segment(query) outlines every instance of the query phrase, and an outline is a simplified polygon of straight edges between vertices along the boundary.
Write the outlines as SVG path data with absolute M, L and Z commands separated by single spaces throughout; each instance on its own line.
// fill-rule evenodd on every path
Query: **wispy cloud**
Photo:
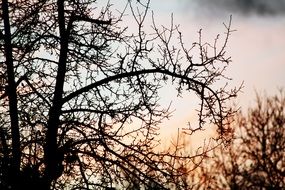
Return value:
M 217 12 L 232 12 L 242 14 L 244 15 L 253 14 L 261 16 L 268 16 L 285 15 L 285 0 L 192 0 L 188 0 L 189 4 L 194 3 L 199 7 L 208 11 Z

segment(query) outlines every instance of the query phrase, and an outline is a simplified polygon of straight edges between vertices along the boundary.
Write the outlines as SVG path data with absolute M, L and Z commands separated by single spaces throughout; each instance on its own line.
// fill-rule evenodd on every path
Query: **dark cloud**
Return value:
M 247 14 L 268 15 L 281 15 L 281 14 L 285 15 L 285 0 L 194 0 L 196 4 L 200 7 L 205 8 L 209 11 L 222 11 L 233 12 L 243 14 Z

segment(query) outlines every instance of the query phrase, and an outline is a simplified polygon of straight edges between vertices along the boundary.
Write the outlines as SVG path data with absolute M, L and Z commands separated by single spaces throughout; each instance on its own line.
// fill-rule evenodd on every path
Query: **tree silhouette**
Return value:
M 199 33 L 199 40 L 188 49 L 185 45 L 179 28 L 172 23 L 169 28 L 156 25 L 152 16 L 152 31 L 147 35 L 144 24 L 149 11 L 150 1 L 125 1 L 126 6 L 120 11 L 108 1 L 86 0 L 55 1 L 45 0 L 22 1 L 18 0 L 2 0 L 1 5 L 1 72 L 0 165 L 0 189 L 111 189 L 117 187 L 124 188 L 130 176 L 141 184 L 154 186 L 163 189 L 167 188 L 167 181 L 180 172 L 167 163 L 169 159 L 187 159 L 187 157 L 166 152 L 162 153 L 154 149 L 159 143 L 158 130 L 162 120 L 169 117 L 170 109 L 159 106 L 159 89 L 170 81 L 179 96 L 192 91 L 201 100 L 198 112 L 199 124 L 195 130 L 202 129 L 207 123 L 216 124 L 221 138 L 227 133 L 224 127 L 228 117 L 232 115 L 234 111 L 226 107 L 227 101 L 236 96 L 238 89 L 228 89 L 227 84 L 228 78 L 224 76 L 224 71 L 231 60 L 226 55 L 225 49 L 231 32 L 230 25 L 226 25 L 226 34 L 222 44 L 218 46 L 218 38 L 211 44 L 203 42 L 201 31 Z M 223 80 L 225 84 L 215 85 L 217 80 Z M 192 56 L 192 52 L 198 52 L 197 57 Z M 135 26 L 137 32 L 132 32 Z
M 282 91 L 279 95 L 268 97 L 263 97 L 257 96 L 256 105 L 255 107 L 249 109 L 247 115 L 240 114 L 237 116 L 235 129 L 236 137 L 228 148 L 224 148 L 216 149 L 211 157 L 207 159 L 201 168 L 202 168 L 201 176 L 203 176 L 202 187 L 206 189 L 284 189 L 285 185 L 285 150 L 285 97 Z
M 164 147 L 163 151 L 167 153 L 173 155 L 168 158 L 167 163 L 170 166 L 166 168 L 169 176 L 166 180 L 167 188 L 168 189 L 183 190 L 198 189 L 203 186 L 199 178 L 200 170 L 200 165 L 204 159 L 207 159 L 207 153 L 211 152 L 214 149 L 218 146 L 215 142 L 213 145 L 212 140 L 206 141 L 203 146 L 201 146 L 193 152 L 193 148 L 189 147 L 190 143 L 188 134 L 184 131 L 178 130 L 176 137 L 170 140 L 171 144 Z M 136 180 L 133 176 L 129 176 L 127 189 L 162 189 L 152 183 L 147 184 L 143 184 Z M 187 155 L 186 157 L 182 155 Z

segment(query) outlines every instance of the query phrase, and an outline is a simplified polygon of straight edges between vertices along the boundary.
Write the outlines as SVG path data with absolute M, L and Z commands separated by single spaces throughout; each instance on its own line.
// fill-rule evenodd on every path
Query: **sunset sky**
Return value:
M 227 23 L 231 14 L 233 16 L 232 29 L 238 30 L 231 35 L 227 50 L 228 54 L 232 57 L 233 62 L 229 69 L 229 74 L 237 85 L 244 80 L 244 93 L 240 94 L 239 100 L 243 105 L 247 105 L 254 98 L 255 90 L 260 91 L 265 91 L 269 94 L 275 93 L 278 87 L 284 87 L 285 81 L 285 0 L 263 1 L 266 2 L 260 5 L 257 3 L 256 7 L 249 7 L 245 11 L 242 5 L 238 6 L 238 4 L 233 2 L 255 2 L 254 0 L 252 1 L 227 0 L 226 2 L 232 2 L 232 5 L 227 4 L 223 6 L 220 3 L 226 0 L 200 0 L 200 4 L 197 0 L 167 0 L 162 5 L 159 0 L 152 0 L 152 6 L 158 17 L 163 16 L 167 23 L 170 19 L 170 14 L 173 13 L 175 23 L 179 24 L 185 39 L 193 40 L 197 35 L 197 31 L 202 27 L 204 37 L 212 42 L 216 34 L 220 34 L 224 32 L 223 23 Z M 268 12 L 264 12 L 260 13 L 258 6 L 268 6 Z M 261 0 L 256 0 L 257 2 L 264 2 Z M 280 10 L 283 6 L 284 9 Z
M 232 17 L 232 29 L 237 30 L 231 34 L 226 50 L 228 56 L 231 56 L 232 61 L 226 73 L 228 77 L 232 78 L 230 84 L 232 87 L 241 85 L 243 83 L 244 86 L 234 103 L 239 106 L 244 112 L 251 106 L 255 105 L 256 92 L 262 95 L 273 95 L 277 93 L 280 88 L 285 88 L 285 0 L 181 0 L 151 0 L 150 9 L 154 14 L 156 25 L 170 26 L 171 14 L 173 13 L 174 24 L 179 25 L 184 38 L 184 42 L 190 45 L 198 40 L 198 31 L 202 29 L 203 38 L 205 42 L 213 43 L 217 34 L 223 35 L 225 31 L 223 23 L 227 24 L 231 15 Z M 195 124 L 197 120 L 195 109 L 198 103 L 193 94 L 187 95 L 185 93 L 183 98 L 177 98 L 175 90 L 169 86 L 162 90 L 161 100 L 167 107 L 171 102 L 173 112 L 172 117 L 163 123 L 161 133 L 167 138 L 176 136 L 178 128 L 186 128 L 188 121 Z M 144 25 L 147 32 L 152 23 L 147 20 Z M 120 3 L 114 0 L 114 4 L 119 7 L 124 5 L 124 0 Z M 132 26 L 131 21 L 125 19 L 123 23 Z M 136 32 L 136 27 L 129 27 L 129 30 Z M 201 135 L 208 134 L 204 130 Z M 151 11 L 148 16 L 151 21 Z M 203 140 L 203 137 L 198 137 Z
M 262 0 L 202 0 L 163 0 L 152 0 L 150 7 L 154 11 L 157 21 L 163 24 L 169 24 L 172 12 L 174 15 L 174 23 L 179 24 L 185 39 L 190 41 L 197 40 L 197 31 L 202 27 L 205 40 L 212 42 L 216 34 L 223 34 L 224 30 L 223 23 L 228 23 L 230 15 L 232 15 L 232 29 L 238 30 L 231 35 L 227 49 L 227 53 L 231 56 L 233 61 L 228 70 L 228 76 L 233 77 L 232 85 L 240 85 L 244 80 L 244 87 L 236 102 L 245 111 L 249 105 L 254 105 L 255 92 L 264 93 L 268 95 L 272 95 L 278 92 L 278 88 L 285 88 L 285 0 L 274 0 L 270 1 Z M 175 100 L 172 104 L 176 111 L 175 111 L 171 120 L 166 123 L 173 128 L 173 125 L 181 127 L 185 127 L 189 119 L 191 120 L 193 110 L 186 111 L 191 104 L 191 97 Z M 173 132 L 167 127 L 164 132 L 168 134 Z

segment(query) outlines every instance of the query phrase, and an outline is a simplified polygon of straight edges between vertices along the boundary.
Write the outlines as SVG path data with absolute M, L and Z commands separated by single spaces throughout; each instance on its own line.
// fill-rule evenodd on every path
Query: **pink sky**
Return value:
M 180 28 L 184 35 L 185 41 L 190 41 L 197 40 L 197 32 L 201 27 L 205 38 L 211 42 L 214 39 L 215 35 L 224 32 L 223 22 L 227 23 L 229 19 L 229 15 L 232 14 L 233 20 L 232 25 L 237 31 L 232 34 L 227 50 L 233 61 L 228 70 L 228 76 L 233 78 L 232 85 L 238 85 L 244 80 L 243 94 L 242 92 L 236 101 L 245 111 L 249 105 L 254 105 L 255 91 L 262 93 L 266 92 L 269 95 L 277 94 L 278 88 L 285 88 L 285 14 L 269 15 L 259 15 L 254 13 L 244 15 L 237 11 L 232 13 L 228 10 L 218 14 L 215 10 L 214 12 L 208 11 L 206 15 L 203 8 L 199 13 L 199 5 L 194 9 L 188 3 L 189 7 L 185 8 L 185 1 L 181 0 L 165 0 L 163 4 L 158 0 L 153 0 L 151 6 L 155 13 L 157 22 L 164 24 L 169 23 L 171 13 L 173 13 L 175 23 L 180 24 Z M 182 99 L 174 100 L 172 104 L 175 111 L 171 120 L 164 123 L 167 127 L 163 129 L 163 134 L 170 135 L 177 131 L 177 126 L 181 128 L 186 126 L 188 121 L 194 118 L 191 108 L 192 97 L 189 96 Z
M 157 25 L 162 25 L 169 26 L 172 12 L 174 16 L 174 23 L 179 25 L 184 37 L 184 41 L 189 43 L 189 45 L 198 40 L 198 36 L 197 31 L 202 28 L 205 41 L 209 42 L 213 42 L 217 34 L 222 34 L 226 31 L 222 23 L 228 23 L 230 15 L 232 15 L 232 28 L 237 30 L 230 38 L 227 49 L 228 55 L 232 57 L 232 64 L 228 67 L 227 75 L 233 79 L 231 83 L 232 86 L 238 86 L 244 81 L 244 87 L 235 102 L 246 111 L 249 105 L 254 105 L 255 95 L 255 91 L 262 93 L 266 92 L 269 95 L 273 95 L 278 92 L 278 88 L 285 88 L 285 10 L 280 12 L 279 8 L 275 2 L 283 3 L 285 8 L 285 0 L 276 0 L 271 6 L 272 1 L 252 0 L 258 2 L 263 2 L 274 10 L 279 10 L 275 13 L 269 14 L 260 14 L 255 7 L 250 7 L 248 12 L 244 11 L 239 7 L 238 2 L 242 2 L 246 4 L 246 1 L 230 0 L 151 0 L 150 9 L 154 11 L 154 15 Z M 177 128 L 183 128 L 187 127 L 188 120 L 195 124 L 196 118 L 194 109 L 197 104 L 193 95 L 186 95 L 182 98 L 177 98 L 175 90 L 167 87 L 162 90 L 162 102 L 167 106 L 172 100 L 172 110 L 176 110 L 170 120 L 163 123 L 161 132 L 166 139 L 177 134 Z M 226 2 L 230 2 L 227 7 L 220 4 L 216 7 L 215 2 Z M 203 142 L 204 137 L 207 132 L 204 132 L 199 135 L 200 142 Z M 150 22 L 145 23 L 146 30 L 149 30 Z M 131 31 L 136 32 L 136 28 L 129 27 Z M 193 141 L 197 142 L 197 137 Z M 151 19 L 151 13 L 148 18 Z M 133 24 L 128 21 L 129 25 Z

